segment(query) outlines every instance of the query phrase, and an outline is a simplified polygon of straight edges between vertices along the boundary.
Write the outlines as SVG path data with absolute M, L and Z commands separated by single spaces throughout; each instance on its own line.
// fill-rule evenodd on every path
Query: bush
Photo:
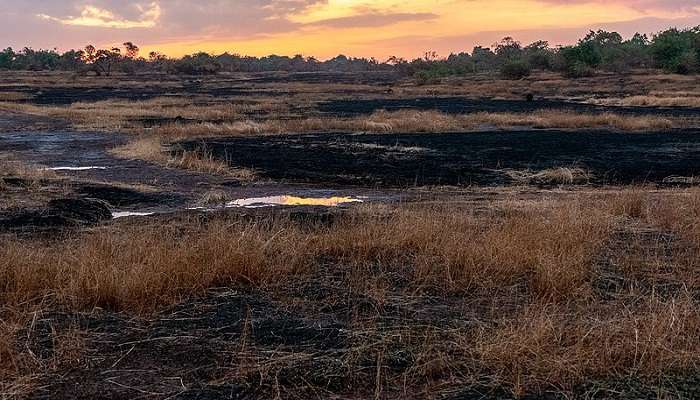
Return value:
M 651 46 L 651 53 L 656 65 L 671 73 L 687 74 L 695 72 L 699 69 L 700 59 L 700 27 L 696 28 L 683 30 L 672 29 L 660 33 L 654 37 Z
M 577 62 L 570 65 L 566 68 L 564 72 L 564 76 L 570 78 L 578 78 L 591 77 L 595 75 L 595 70 L 591 67 L 585 63 Z
M 522 61 L 509 61 L 502 66 L 500 71 L 501 75 L 504 79 L 515 80 L 523 79 L 531 74 L 531 70 L 528 64 Z
M 440 75 L 432 71 L 426 70 L 422 70 L 414 73 L 414 79 L 416 80 L 416 84 L 420 86 L 424 85 L 437 84 L 441 83 L 441 79 Z

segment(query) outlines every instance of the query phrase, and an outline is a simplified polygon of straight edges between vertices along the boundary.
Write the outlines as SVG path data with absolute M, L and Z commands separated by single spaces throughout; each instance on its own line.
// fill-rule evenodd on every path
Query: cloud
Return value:
M 596 24 L 588 26 L 565 28 L 528 29 L 505 31 L 489 31 L 475 32 L 462 35 L 443 36 L 411 35 L 364 43 L 366 47 L 374 47 L 384 49 L 390 53 L 401 54 L 409 53 L 417 57 L 425 51 L 436 51 L 442 56 L 463 51 L 470 51 L 475 46 L 483 46 L 490 47 L 506 36 L 511 36 L 524 44 L 528 44 L 538 40 L 548 40 L 552 46 L 574 43 L 590 31 L 600 29 L 619 32 L 625 37 L 630 37 L 637 32 L 651 34 L 673 27 L 681 28 L 700 24 L 700 16 L 668 19 L 664 18 L 648 17 L 627 21 Z
M 67 0 L 0 0 L 0 46 L 70 49 L 82 47 L 88 43 L 104 46 L 130 41 L 152 49 L 167 48 L 174 54 L 183 54 L 181 49 L 214 51 L 246 49 L 249 53 L 260 54 L 270 51 L 285 52 L 345 52 L 349 48 L 358 55 L 382 56 L 389 53 L 408 55 L 427 49 L 441 50 L 464 49 L 475 37 L 494 39 L 507 34 L 517 35 L 519 30 L 533 29 L 522 34 L 527 37 L 552 36 L 566 42 L 595 25 L 567 31 L 581 17 L 578 13 L 590 8 L 591 12 L 585 15 L 585 22 L 609 21 L 613 12 L 627 11 L 620 19 L 635 19 L 643 17 L 671 18 L 689 18 L 687 25 L 678 21 L 679 26 L 697 25 L 700 21 L 700 0 L 378 0 Z M 651 31 L 651 22 L 640 20 L 631 23 L 642 31 Z M 498 33 L 483 33 L 486 29 L 503 31 Z
M 616 1 L 604 0 L 537 0 L 543 3 L 560 5 L 563 6 L 575 4 L 608 4 L 615 3 L 626 6 L 632 9 L 643 12 L 681 12 L 693 14 L 700 14 L 700 0 L 620 0 Z
M 305 25 L 312 26 L 320 26 L 336 28 L 376 27 L 384 26 L 406 21 L 420 21 L 433 20 L 439 18 L 439 15 L 432 13 L 391 13 L 371 12 L 357 15 L 327 19 L 313 22 Z
M 62 18 L 40 13 L 36 15 L 42 19 L 57 22 L 64 25 L 105 28 L 127 29 L 140 28 L 151 28 L 156 26 L 161 15 L 161 7 L 157 2 L 153 2 L 147 5 L 136 4 L 132 6 L 140 13 L 139 18 L 135 20 L 125 19 L 116 15 L 112 11 L 94 6 L 90 5 L 85 5 L 82 10 L 79 17 L 70 16 Z

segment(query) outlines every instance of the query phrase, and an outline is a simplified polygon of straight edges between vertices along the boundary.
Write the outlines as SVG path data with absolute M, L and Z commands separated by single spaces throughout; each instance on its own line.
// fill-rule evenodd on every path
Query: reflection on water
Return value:
M 284 195 L 280 196 L 271 196 L 265 197 L 240 199 L 227 203 L 225 207 L 240 207 L 251 208 L 277 206 L 319 206 L 334 207 L 351 203 L 362 203 L 362 199 L 350 197 L 336 197 L 314 198 L 309 198 Z
M 147 216 L 153 215 L 155 213 L 149 212 L 135 212 L 125 211 L 123 212 L 113 212 L 112 214 L 112 218 L 115 219 L 128 217 Z
M 96 170 L 104 170 L 108 168 L 106 167 L 90 166 L 86 167 L 58 167 L 46 168 L 46 170 L 57 171 L 77 171 Z
M 301 197 L 286 195 L 272 196 L 253 198 L 243 198 L 223 204 L 223 208 L 257 208 L 279 206 L 314 206 L 335 207 L 353 203 L 360 203 L 364 202 L 363 198 L 357 197 L 341 197 L 337 196 L 331 197 Z M 156 212 L 144 212 L 122 211 L 112 213 L 113 219 L 154 215 Z M 190 210 L 204 212 L 214 211 L 222 208 L 222 206 L 217 207 L 191 207 L 186 209 Z

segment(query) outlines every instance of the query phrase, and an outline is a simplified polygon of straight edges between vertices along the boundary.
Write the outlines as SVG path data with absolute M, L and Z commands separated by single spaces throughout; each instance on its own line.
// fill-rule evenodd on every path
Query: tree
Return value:
M 140 50 L 138 46 L 137 46 L 131 42 L 126 42 L 122 45 L 124 45 L 126 51 L 125 53 L 125 57 L 129 59 L 137 59 Z
M 531 74 L 530 66 L 525 62 L 521 60 L 513 60 L 507 62 L 502 66 L 500 71 L 501 75 L 504 79 L 515 80 L 523 79 Z
M 548 69 L 552 68 L 553 64 L 554 54 L 547 41 L 537 41 L 523 48 L 523 59 L 528 63 L 531 68 Z
M 92 45 L 87 45 L 82 54 L 83 60 L 90 70 L 94 72 L 99 76 L 105 75 L 106 76 L 110 76 L 114 65 L 121 59 L 121 50 L 118 48 L 113 48 L 109 50 L 103 49 L 98 49 Z
M 474 63 L 476 71 L 493 70 L 497 64 L 496 55 L 490 48 L 486 48 L 478 46 L 473 49 L 472 54 L 472 60 Z
M 506 37 L 501 40 L 501 42 L 495 45 L 495 53 L 498 58 L 502 63 L 516 60 L 520 59 L 522 55 L 522 48 L 521 43 L 517 41 L 511 37 Z
M 4 50 L 0 52 L 0 69 L 12 69 L 13 63 L 15 59 L 16 56 L 14 50 L 10 47 L 9 47 Z
M 685 30 L 671 29 L 660 33 L 654 36 L 651 45 L 651 54 L 656 65 L 670 72 L 686 74 L 700 70 L 700 26 L 695 28 Z

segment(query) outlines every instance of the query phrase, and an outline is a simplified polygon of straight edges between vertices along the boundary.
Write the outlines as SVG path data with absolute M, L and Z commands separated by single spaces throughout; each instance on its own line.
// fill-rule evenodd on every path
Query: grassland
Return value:
M 405 200 L 382 174 L 364 187 L 341 188 L 380 192 L 390 199 L 334 209 L 291 207 L 198 212 L 186 207 L 219 205 L 265 185 L 280 188 L 259 170 L 240 167 L 203 147 L 175 149 L 179 141 L 215 137 L 296 137 L 303 133 L 348 135 L 365 132 L 381 134 L 364 141 L 335 140 L 306 143 L 327 156 L 334 147 L 348 147 L 355 161 L 374 156 L 373 168 L 390 170 L 392 160 L 407 160 L 421 152 L 446 153 L 449 142 L 434 150 L 375 139 L 411 133 L 434 139 L 444 133 L 556 129 L 562 136 L 591 131 L 640 135 L 694 132 L 699 120 L 688 116 L 700 91 L 698 79 L 669 75 L 604 75 L 574 81 L 543 73 L 514 83 L 479 75 L 445 80 L 441 85 L 417 86 L 410 81 L 338 83 L 264 81 L 268 77 L 221 75 L 204 79 L 150 76 L 106 78 L 22 73 L 0 77 L 0 110 L 31 120 L 54 121 L 61 129 L 113 131 L 129 134 L 129 142 L 94 154 L 115 164 L 98 184 L 112 196 L 167 195 L 189 185 L 182 211 L 46 230 L 0 230 L 0 398 L 335 398 L 339 399 L 586 398 L 700 398 L 700 277 L 700 193 L 690 160 L 675 181 L 651 180 L 641 186 L 604 186 L 580 158 L 549 168 L 510 168 L 494 163 L 510 187 L 402 187 Z M 48 199 L 95 196 L 89 178 L 55 173 L 4 153 L 0 165 L 0 229 L 5 213 L 30 209 L 45 214 Z M 566 110 L 451 112 L 429 109 L 378 110 L 356 115 L 321 111 L 320 105 L 333 100 L 405 100 L 451 96 L 519 100 L 528 92 L 539 98 L 621 108 L 619 112 Z M 114 171 L 141 171 L 147 163 L 129 164 L 129 159 L 156 163 L 156 178 L 128 187 Z M 308 184 L 313 190 L 326 189 L 316 170 Z M 330 169 L 328 160 L 308 160 L 308 168 Z M 457 171 L 461 157 L 438 164 Z M 490 146 L 501 150 L 514 147 L 503 140 Z M 485 166 L 486 148 L 477 159 Z M 661 150 L 648 156 L 667 157 Z
M 189 218 L 107 227 L 47 242 L 4 237 L 0 249 L 3 315 L 2 343 L 4 392 L 32 382 L 31 378 L 73 362 L 84 363 L 74 326 L 52 333 L 59 349 L 48 360 L 26 353 L 22 348 L 17 330 L 49 310 L 73 313 L 99 310 L 149 316 L 184 299 L 206 296 L 209 288 L 232 287 L 261 292 L 311 322 L 328 317 L 327 305 L 338 305 L 333 314 L 350 340 L 335 348 L 311 354 L 284 345 L 272 354 L 252 342 L 239 356 L 251 363 L 244 374 L 229 378 L 239 383 L 261 378 L 264 390 L 279 390 L 298 395 L 315 391 L 351 396 L 431 396 L 457 389 L 505 390 L 516 397 L 550 392 L 580 395 L 584 384 L 635 380 L 642 390 L 672 390 L 666 383 L 691 379 L 700 356 L 697 352 L 700 323 L 697 300 L 698 280 L 695 272 L 700 254 L 699 193 L 695 190 L 651 194 L 635 189 L 614 193 L 581 195 L 573 199 L 524 201 L 506 200 L 483 212 L 457 206 L 358 207 L 330 225 L 308 222 L 302 224 L 281 216 L 252 220 L 242 217 L 220 216 L 201 221 Z M 333 357 L 339 350 L 344 368 L 340 389 L 313 383 L 273 388 L 275 375 L 301 368 L 309 358 Z M 306 290 L 327 287 L 333 292 L 319 298 L 304 296 Z M 92 340 L 89 332 L 82 332 L 83 342 Z M 355 387 L 353 383 L 369 382 L 373 384 Z

